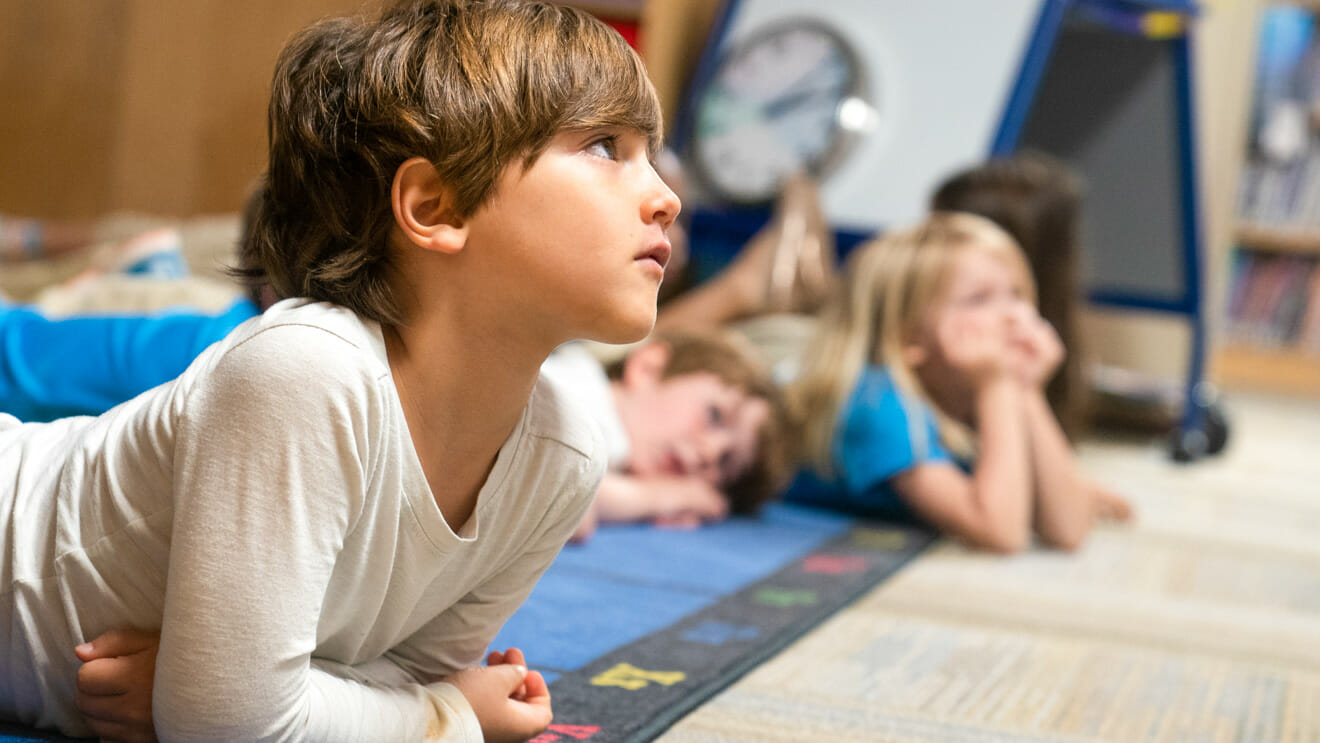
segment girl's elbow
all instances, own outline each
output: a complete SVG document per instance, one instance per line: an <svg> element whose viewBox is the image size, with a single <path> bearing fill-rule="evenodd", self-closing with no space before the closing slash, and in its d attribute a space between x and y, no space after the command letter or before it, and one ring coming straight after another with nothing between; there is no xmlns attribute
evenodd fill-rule
<svg viewBox="0 0 1320 743"><path fill-rule="evenodd" d="M1089 533L1089 524L1081 523L1059 525L1049 530L1042 531L1042 541L1052 548L1070 553L1079 550L1084 543Z"/></svg>
<svg viewBox="0 0 1320 743"><path fill-rule="evenodd" d="M989 537L982 543L981 548L992 553L1000 555L1012 555L1025 551L1029 545L1029 541L1025 536L995 535Z"/></svg>
<svg viewBox="0 0 1320 743"><path fill-rule="evenodd" d="M1015 528L1007 526L995 527L988 525L984 528L975 529L963 535L962 541L970 547L1000 555L1011 555L1025 551L1030 543L1030 533L1024 528Z"/></svg>

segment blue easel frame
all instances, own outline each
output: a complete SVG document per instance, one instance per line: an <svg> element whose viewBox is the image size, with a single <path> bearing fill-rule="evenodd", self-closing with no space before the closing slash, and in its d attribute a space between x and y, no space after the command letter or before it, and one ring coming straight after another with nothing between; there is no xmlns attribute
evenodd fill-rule
<svg viewBox="0 0 1320 743"><path fill-rule="evenodd" d="M1183 289L1182 296L1161 296L1101 287L1088 292L1088 301L1097 305L1183 315L1190 323L1192 337L1179 435L1203 431L1206 425L1205 363L1208 350L1202 274L1203 236L1201 221L1193 81L1193 41L1185 23L1183 32L1159 41L1168 45L1174 66L1174 91L1180 167ZM1154 10L1191 16L1199 14L1199 6L1190 0L1046 0L1042 7L1031 39L990 150L992 156L1008 156L1016 149L1067 14L1075 8L1089 8L1133 16Z"/></svg>
<svg viewBox="0 0 1320 743"><path fill-rule="evenodd" d="M1180 296L1161 296L1099 286L1088 292L1087 300L1096 305L1185 316L1191 327L1191 348L1178 432L1179 438L1206 430L1208 398L1205 376L1208 349L1202 274L1203 236L1201 220L1193 82L1193 40L1185 22L1182 32L1157 41L1168 45L1174 67L1176 126L1180 170L1183 292ZM1044 0L998 127L988 149L988 156L1006 156L1015 153L1067 15L1076 8L1131 19L1148 12L1172 13L1188 17L1199 15L1200 7L1196 0ZM769 218L769 208L702 208L693 216L693 258L705 250L716 268L731 259L733 252ZM713 77L719 57L718 49L737 11L740 0L725 0L713 23L707 44L683 99L670 144L682 152L692 135L694 106ZM841 256L868 237L867 231L846 228L835 229Z"/></svg>

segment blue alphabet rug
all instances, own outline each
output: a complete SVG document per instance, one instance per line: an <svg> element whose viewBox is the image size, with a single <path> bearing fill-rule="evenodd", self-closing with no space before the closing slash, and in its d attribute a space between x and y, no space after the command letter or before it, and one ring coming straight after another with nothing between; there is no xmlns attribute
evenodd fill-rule
<svg viewBox="0 0 1320 743"><path fill-rule="evenodd" d="M691 531L641 526L604 526L585 544L566 547L492 645L496 649L521 647L531 665L549 680L556 722L533 743L628 743L653 739L688 712L900 568L935 539L931 532L912 525L863 521L845 515L774 503L755 517L739 517ZM71 740L0 723L0 743Z"/></svg>

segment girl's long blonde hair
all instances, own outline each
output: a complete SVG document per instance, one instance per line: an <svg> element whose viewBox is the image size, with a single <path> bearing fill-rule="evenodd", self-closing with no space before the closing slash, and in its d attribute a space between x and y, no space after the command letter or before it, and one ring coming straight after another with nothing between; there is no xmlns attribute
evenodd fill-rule
<svg viewBox="0 0 1320 743"><path fill-rule="evenodd" d="M835 468L832 453L835 434L848 399L866 365L886 366L902 394L925 401L935 413L937 429L946 447L960 457L970 457L976 448L973 431L940 410L903 358L902 347L918 338L931 308L945 289L953 256L962 249L981 249L1010 261L1020 273L1029 299L1034 303L1034 286L1026 260L1016 242L1003 230L986 218L964 213L936 212L915 227L890 233L853 251L846 264L844 284L823 309L818 330L808 348L800 377L787 390L787 400L799 430L799 455L820 473L832 473Z"/></svg>

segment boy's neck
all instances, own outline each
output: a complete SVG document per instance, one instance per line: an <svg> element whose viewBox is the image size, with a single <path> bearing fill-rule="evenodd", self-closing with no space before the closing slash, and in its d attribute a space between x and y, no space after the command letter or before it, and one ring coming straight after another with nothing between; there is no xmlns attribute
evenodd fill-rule
<svg viewBox="0 0 1320 743"><path fill-rule="evenodd" d="M478 493L487 478L500 448L518 423L549 348L543 351L539 345L521 347L515 342L499 342L500 334L468 327L433 312L415 314L425 320L408 325L383 327L390 368L415 448L435 500L450 527L458 533L475 509Z"/></svg>

